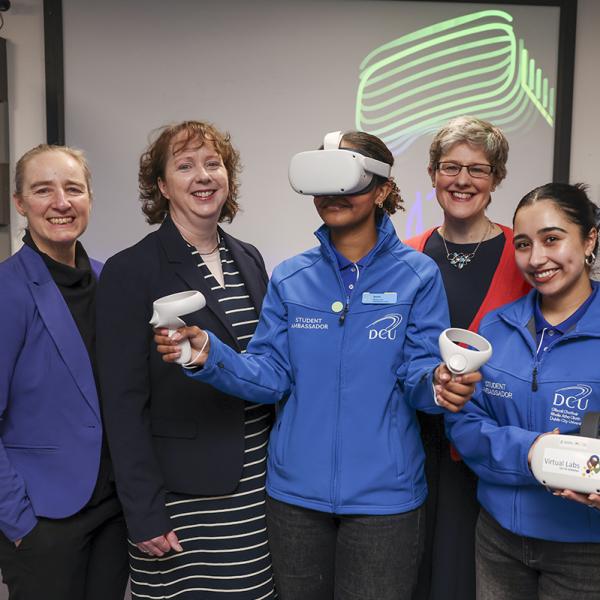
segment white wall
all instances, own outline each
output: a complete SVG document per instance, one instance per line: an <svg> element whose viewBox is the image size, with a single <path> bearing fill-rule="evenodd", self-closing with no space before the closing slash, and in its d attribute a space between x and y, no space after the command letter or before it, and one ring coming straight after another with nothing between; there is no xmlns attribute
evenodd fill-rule
<svg viewBox="0 0 600 600"><path fill-rule="evenodd" d="M600 206L600 118L598 112L598 100L600 96L600 79L599 75L600 51L600 2L596 0L579 0L578 8L576 54L574 92L574 108L572 133L570 178L572 182L585 182L590 185L589 194L594 202Z"/></svg>
<svg viewBox="0 0 600 600"><path fill-rule="evenodd" d="M26 150L45 140L45 121L42 0L21 0L13 3L9 12L4 14L5 25L0 34L8 40L9 112L11 172L17 158ZM596 103L600 90L600 81L597 77L597 66L600 59L600 39L597 34L600 23L600 3L596 0L579 0L575 78L571 173L571 181L584 181L590 184L590 191L593 199L600 204L600 170L597 165L600 160L600 147L596 141L600 136L600 121L597 117ZM11 228L12 251L16 251L20 245L22 221L13 210ZM0 231L0 258L2 258L2 234L6 245L7 232Z"/></svg>
<svg viewBox="0 0 600 600"><path fill-rule="evenodd" d="M12 3L10 11L4 14L4 26L0 31L0 36L7 40L8 82L9 126L11 177L11 191L13 188L13 175L15 162L25 151L38 144L45 141L46 130L45 123L45 93L43 15L43 0L20 0ZM0 231L0 259L7 257L10 243L14 253L20 245L21 231L24 222L12 207L10 236L8 231Z"/></svg>

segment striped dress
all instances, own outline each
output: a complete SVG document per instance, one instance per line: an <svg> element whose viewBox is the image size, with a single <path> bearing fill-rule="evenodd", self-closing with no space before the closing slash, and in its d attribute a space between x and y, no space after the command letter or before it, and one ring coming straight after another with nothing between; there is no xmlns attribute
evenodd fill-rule
<svg viewBox="0 0 600 600"><path fill-rule="evenodd" d="M140 552L134 544L130 542L131 587L133 598L192 600L263 600L277 598L274 588L266 531L265 510L265 490L266 452L271 421L271 411L267 406L245 403L245 457L242 475L238 487L233 493L223 496L194 497L171 493L167 494L167 508L175 531L183 548L181 553L172 552L162 557L150 557ZM258 316L246 290L245 285L222 239L219 250L226 287L221 287L195 249L190 246L190 250L198 260L200 275L212 283L212 292L218 300L237 335L238 343L244 353L256 327Z"/></svg>

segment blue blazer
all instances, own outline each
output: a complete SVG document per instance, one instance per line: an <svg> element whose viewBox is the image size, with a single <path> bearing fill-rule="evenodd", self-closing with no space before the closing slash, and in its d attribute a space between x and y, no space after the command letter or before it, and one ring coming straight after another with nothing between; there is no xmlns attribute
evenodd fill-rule
<svg viewBox="0 0 600 600"><path fill-rule="evenodd" d="M22 538L36 525L38 516L58 519L68 517L79 511L91 497L98 475L102 437L102 428L98 396L89 355L70 312L41 257L30 247L24 246L19 252L0 264L0 329L2 340L0 347L0 530L11 540ZM102 264L91 260L94 273L98 276Z"/></svg>

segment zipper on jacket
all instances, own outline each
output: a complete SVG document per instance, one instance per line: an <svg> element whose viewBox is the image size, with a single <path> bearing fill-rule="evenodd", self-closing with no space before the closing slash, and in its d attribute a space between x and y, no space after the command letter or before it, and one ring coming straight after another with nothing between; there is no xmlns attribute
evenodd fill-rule
<svg viewBox="0 0 600 600"><path fill-rule="evenodd" d="M340 315L339 320L340 325L343 325L345 321L349 308L350 297L347 294L345 304L343 310Z"/></svg>
<svg viewBox="0 0 600 600"><path fill-rule="evenodd" d="M537 379L538 369L538 362L540 350L541 350L543 345L544 339L546 332L546 328L543 328L536 350L535 356L535 360L533 369L532 374L532 381L531 388L534 392L538 390L538 383Z"/></svg>
<svg viewBox="0 0 600 600"><path fill-rule="evenodd" d="M344 355L345 327L342 331L341 346L340 350L337 375L338 379L337 392L337 399L335 421L335 429L333 455L333 474L330 493L331 493L332 512L336 512L338 500L338 482L339 456L340 434L339 420L340 416L342 399L341 395L342 383L342 364ZM340 325L344 325L345 316L348 311L349 299L347 295L344 311L340 317Z"/></svg>

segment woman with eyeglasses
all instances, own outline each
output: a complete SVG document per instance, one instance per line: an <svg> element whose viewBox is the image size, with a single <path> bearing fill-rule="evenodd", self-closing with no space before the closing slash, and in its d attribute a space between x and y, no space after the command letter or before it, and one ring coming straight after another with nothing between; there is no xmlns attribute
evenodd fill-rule
<svg viewBox="0 0 600 600"><path fill-rule="evenodd" d="M489 311L524 295L530 289L515 265L511 229L491 221L486 214L492 193L505 177L509 145L502 131L490 123L471 116L462 116L452 120L436 134L430 146L428 172L444 215L442 225L430 229L405 243L430 256L440 268L449 304L451 326L477 331L480 321ZM426 468L429 491L427 503L427 535L425 556L421 568L419 587L415 598L419 600L467 600L475 598L474 533L479 507L476 497L477 479L451 447L444 433L443 416L419 413L427 459Z"/></svg>

